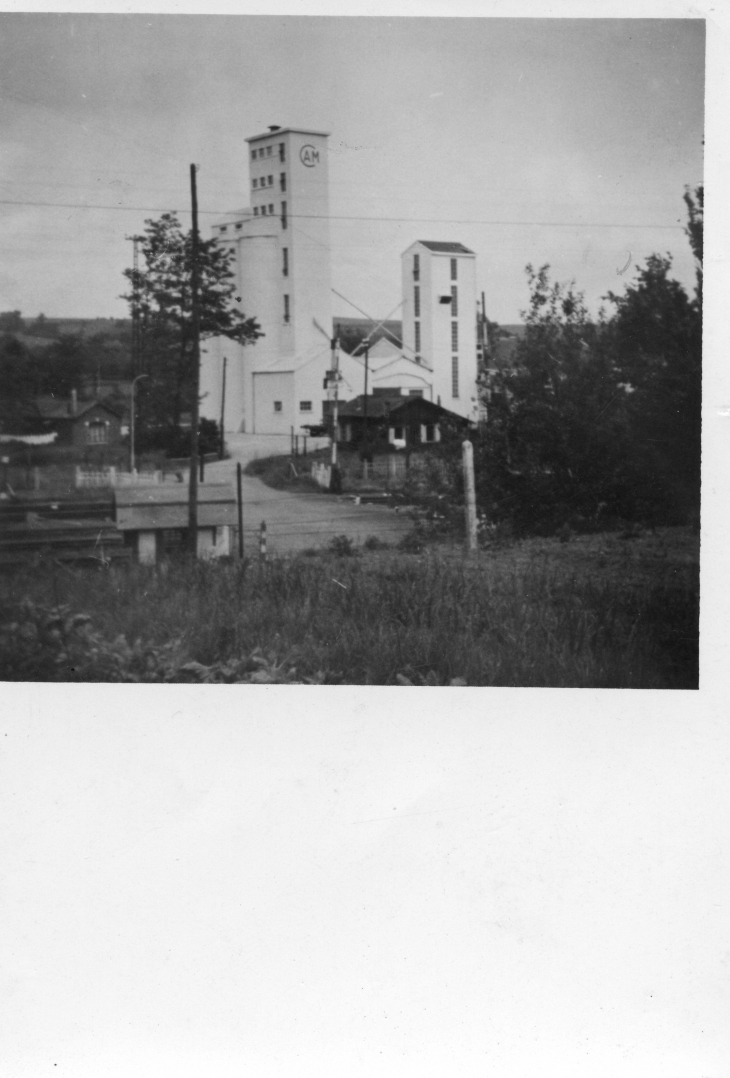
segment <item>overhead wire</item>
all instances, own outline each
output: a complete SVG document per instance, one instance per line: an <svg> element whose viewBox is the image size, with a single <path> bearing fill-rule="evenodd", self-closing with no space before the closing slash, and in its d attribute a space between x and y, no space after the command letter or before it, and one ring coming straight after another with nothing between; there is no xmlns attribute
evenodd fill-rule
<svg viewBox="0 0 730 1078"><path fill-rule="evenodd" d="M395 217L323 214L288 214L290 218L300 220L317 220L400 223L427 223L447 225L460 224L513 227L584 228L683 230L684 226L679 223L675 224L577 221L572 222L525 220L472 219L468 218L456 219L416 217ZM120 212L141 212L177 214L190 213L189 209L154 207L52 202L37 200L22 200L0 199L0 205L68 209L97 210ZM210 216L230 216L231 210L201 210L200 213Z"/></svg>

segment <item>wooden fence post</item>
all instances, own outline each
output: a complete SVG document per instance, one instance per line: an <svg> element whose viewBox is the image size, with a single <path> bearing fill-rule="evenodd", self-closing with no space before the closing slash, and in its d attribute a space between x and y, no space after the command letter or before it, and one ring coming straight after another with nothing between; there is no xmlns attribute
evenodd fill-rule
<svg viewBox="0 0 730 1078"><path fill-rule="evenodd" d="M462 444L463 458L466 525L466 533L467 551L471 553L477 551L477 529L473 448L471 441L465 440Z"/></svg>

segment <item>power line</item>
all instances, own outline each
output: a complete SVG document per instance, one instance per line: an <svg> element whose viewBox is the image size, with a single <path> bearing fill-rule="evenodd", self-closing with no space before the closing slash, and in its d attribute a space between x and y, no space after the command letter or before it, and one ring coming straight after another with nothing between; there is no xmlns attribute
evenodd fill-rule
<svg viewBox="0 0 730 1078"><path fill-rule="evenodd" d="M645 224L577 221L573 222L476 219L456 219L413 217L383 217L379 216L292 214L288 215L299 220L315 219L337 221L408 223L426 223L446 225L478 225L520 227L644 229L667 230L681 230L685 227L678 223L673 225L649 223ZM171 208L50 202L0 199L0 205L8 205L52 208L181 214L191 211ZM200 210L199 213L211 216L231 216L232 211L208 210Z"/></svg>

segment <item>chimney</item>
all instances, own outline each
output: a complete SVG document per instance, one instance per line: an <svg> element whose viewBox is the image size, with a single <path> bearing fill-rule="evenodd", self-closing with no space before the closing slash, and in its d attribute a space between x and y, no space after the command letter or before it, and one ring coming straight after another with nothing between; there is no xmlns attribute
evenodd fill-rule
<svg viewBox="0 0 730 1078"><path fill-rule="evenodd" d="M77 415L77 391L75 388L71 390L70 415Z"/></svg>
<svg viewBox="0 0 730 1078"><path fill-rule="evenodd" d="M273 132L280 130L280 125L269 125L269 129L272 133Z"/></svg>

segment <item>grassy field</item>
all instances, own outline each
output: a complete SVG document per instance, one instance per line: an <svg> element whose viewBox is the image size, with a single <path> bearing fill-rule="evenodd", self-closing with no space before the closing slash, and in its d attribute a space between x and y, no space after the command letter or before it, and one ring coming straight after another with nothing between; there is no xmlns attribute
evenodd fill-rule
<svg viewBox="0 0 730 1078"><path fill-rule="evenodd" d="M0 676L3 680L234 682L669 688L698 687L698 537L687 529L665 529L635 537L604 534L559 540L529 540L483 551L471 562L455 547L432 548L421 555L387 550L358 551L355 556L324 550L270 562L170 563L152 568L130 565L104 571L40 566L0 579Z"/></svg>

